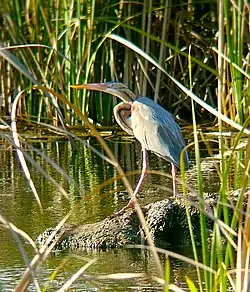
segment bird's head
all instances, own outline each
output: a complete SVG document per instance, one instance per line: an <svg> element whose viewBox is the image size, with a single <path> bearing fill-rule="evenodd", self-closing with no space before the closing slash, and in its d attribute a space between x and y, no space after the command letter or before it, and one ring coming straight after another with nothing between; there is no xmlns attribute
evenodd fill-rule
<svg viewBox="0 0 250 292"><path fill-rule="evenodd" d="M133 102L136 98L136 96L127 86L122 83L116 82L108 82L106 83L93 83L78 85L73 85L70 87L77 89L87 89L92 90L105 92L115 96L119 98L124 102L129 103Z"/></svg>

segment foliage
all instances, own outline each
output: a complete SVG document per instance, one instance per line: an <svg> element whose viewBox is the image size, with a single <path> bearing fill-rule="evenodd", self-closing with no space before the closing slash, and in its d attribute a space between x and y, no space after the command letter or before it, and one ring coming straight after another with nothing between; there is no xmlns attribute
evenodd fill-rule
<svg viewBox="0 0 250 292"><path fill-rule="evenodd" d="M218 70L216 44L218 38L216 2L182 3L160 2L128 2L110 1L105 7L102 1L16 1L4 1L0 8L1 26L1 45L8 48L35 78L40 83L66 96L68 100L86 112L91 119L102 124L109 124L112 119L112 105L115 101L110 97L106 97L105 102L92 93L71 91L70 84L118 80L128 85L136 94L151 96L163 104L174 113L190 121L191 104L185 93L179 90L173 82L151 63L140 57L130 49L107 37L112 32L123 37L140 48L152 57L186 87L189 87L187 54L191 45L193 61L192 68L193 81L192 86L194 92L203 100L215 108L217 104L217 86ZM247 66L249 57L247 37L248 25L247 21L248 9L247 5L241 5L238 9L232 6L233 14L231 14L229 4L225 4L227 21L225 26L226 36L223 49L224 57L224 70L222 94L222 112L242 125L249 113L249 79ZM57 118L56 110L46 97L30 89L31 83L26 78L5 59L0 58L2 103L1 116L8 115L11 96L21 89L27 89L27 98L23 100L22 114L29 119L37 120ZM78 119L68 111L67 107L60 105L68 124L76 124ZM202 116L214 120L202 107L195 105L199 120ZM236 32L232 39L230 31ZM239 54L233 54L238 47ZM245 72L239 72L238 66ZM233 25L237 25L236 29L232 29ZM230 57L230 63L226 58Z"/></svg>
<svg viewBox="0 0 250 292"><path fill-rule="evenodd" d="M118 171L128 191L133 192L122 170L104 141L84 114L105 126L112 123L112 106L116 101L111 97L106 97L105 102L89 92L72 91L70 84L116 80L121 81L129 86L136 94L152 96L175 114L193 122L193 128L197 177L197 195L199 200L203 260L203 268L198 263L197 244L193 237L191 223L189 228L196 265L200 291L227 291L229 287L237 291L248 291L249 273L249 219L250 197L244 195L249 179L250 143L244 145L245 149L242 155L238 150L241 146L241 139L250 133L248 129L250 120L249 51L249 4L245 1L210 1L171 3L171 1L139 1L135 2L111 1L106 5L101 1L8 1L4 0L0 8L0 38L1 100L0 117L10 116L10 109L12 105L12 129L14 138L11 144L16 148L30 185L34 189L25 160L29 158L21 149L14 121L20 116L36 123L44 122L54 125L64 126L63 132L72 137L64 125L82 123L94 132L108 157L104 156ZM219 164L218 171L221 180L218 203L212 210L207 209L203 196L203 182L200 167L200 140L204 141L211 156L215 157L211 150L210 141L198 127L199 119L204 118L218 121ZM242 171L240 195L236 205L230 200L228 184L232 168ZM232 144L228 146L223 138L224 130L229 125L238 130ZM188 205L192 203L187 196L184 171L182 171L183 193L187 201L187 219L191 222ZM214 220L213 236L208 245L207 217ZM193 280L187 278L187 284L191 292L199 290ZM168 284L170 264L167 259L165 277ZM164 291L178 289L169 284ZM41 258L39 264L34 263L35 270L45 258ZM0 221L9 226L2 215ZM37 201L41 205L38 194L34 191ZM158 265L156 250L152 247ZM24 278L25 286L30 279Z"/></svg>

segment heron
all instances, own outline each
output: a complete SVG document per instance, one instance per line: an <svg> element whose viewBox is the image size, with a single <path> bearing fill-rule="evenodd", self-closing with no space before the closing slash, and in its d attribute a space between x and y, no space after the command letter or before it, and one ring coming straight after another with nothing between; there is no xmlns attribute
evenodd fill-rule
<svg viewBox="0 0 250 292"><path fill-rule="evenodd" d="M180 168L180 155L183 150L184 152L184 164L187 169L189 165L189 160L187 151L185 149L186 146L179 126L175 121L171 113L166 110L161 106L148 97L144 97L136 96L127 86L122 83L116 82L106 82L104 83L93 83L77 85L73 85L70 87L77 89L86 89L104 92L115 96L122 100L122 102L116 105L113 110L115 119L122 129L130 135L132 135L140 142L142 149L142 166L141 175L129 203L122 210L133 205L135 198L141 187L144 178L148 170L148 159L147 152L150 151L154 153L158 156L171 163L172 167L173 193L175 196L176 192L176 182L177 168Z"/></svg>

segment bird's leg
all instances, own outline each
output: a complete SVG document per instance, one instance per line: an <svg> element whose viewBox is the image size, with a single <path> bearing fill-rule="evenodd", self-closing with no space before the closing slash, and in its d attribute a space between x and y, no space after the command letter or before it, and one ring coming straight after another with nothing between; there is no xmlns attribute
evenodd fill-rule
<svg viewBox="0 0 250 292"><path fill-rule="evenodd" d="M173 186L173 193L175 197L176 194L176 181L177 171L177 167L172 163L171 162L172 168L172 172L171 170L172 174Z"/></svg>
<svg viewBox="0 0 250 292"><path fill-rule="evenodd" d="M114 216L118 216L124 213L124 211L128 209L129 208L133 208L135 203L136 197L136 196L138 193L142 184L144 178L146 174L148 169L148 165L147 150L144 148L142 148L142 170L140 178L138 182L130 200L127 205L113 215Z"/></svg>
<svg viewBox="0 0 250 292"><path fill-rule="evenodd" d="M138 182L131 198L127 206L129 207L133 207L134 205L135 198L139 191L142 184L143 180L145 177L147 173L148 167L148 159L147 150L144 148L142 148L142 170L140 178Z"/></svg>

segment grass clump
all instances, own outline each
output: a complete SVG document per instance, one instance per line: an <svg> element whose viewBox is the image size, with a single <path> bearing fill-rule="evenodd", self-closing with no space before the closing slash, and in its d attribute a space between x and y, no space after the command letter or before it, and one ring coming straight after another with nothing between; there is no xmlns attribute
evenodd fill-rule
<svg viewBox="0 0 250 292"><path fill-rule="evenodd" d="M102 2L94 1L54 1L39 2L33 1L8 1L4 0L0 9L0 35L1 100L0 117L5 121L11 117L13 140L1 135L16 149L30 186L40 207L42 203L33 183L26 162L29 158L22 149L15 120L20 118L33 124L42 123L53 129L57 127L72 139L68 126L82 124L93 132L106 153L103 157L116 167L128 192L132 194L132 189L124 173L104 140L87 117L102 125L112 125L112 106L117 102L110 97L104 99L94 97L93 93L70 90L70 84L119 80L128 85L135 94L150 96L165 106L174 114L192 123L195 154L195 168L197 172L197 197L199 202L202 252L202 265L198 263L199 253L194 239L188 206L193 203L188 198L184 173L182 171L183 191L187 206L187 215L195 263L197 272L198 284L191 279L186 279L190 291L249 291L249 218L250 198L247 189L249 182L249 159L250 155L249 136L250 90L249 31L249 4L245 1L232 2L226 1L192 3L192 1L185 2L181 5L165 2L123 2L111 1L105 8ZM201 139L206 145L211 156L221 159L217 165L220 181L217 204L208 209L204 197L204 185L201 172L200 143ZM199 128L199 123L205 120L216 125L217 129L219 150L217 156L212 153L209 140ZM240 189L236 203L230 196L230 176L233 171L241 173ZM31 266L18 287L26 287L38 270L35 266ZM169 270L170 263L167 258L165 276L165 289L176 291L180 289L170 283ZM162 252L169 256L177 256L164 251L156 250L152 241L151 246L154 253L160 277L164 277L163 269L158 259L157 252ZM208 244L207 219L213 219L213 236ZM233 130L237 134L229 146L224 139L225 133ZM145 230L149 233L138 205L139 215ZM1 222L9 229L9 223L2 217ZM246 143L242 143L243 139L248 139ZM45 258L41 258L38 267ZM12 225L11 230L15 233L15 229ZM62 191L67 198L67 193Z"/></svg>

